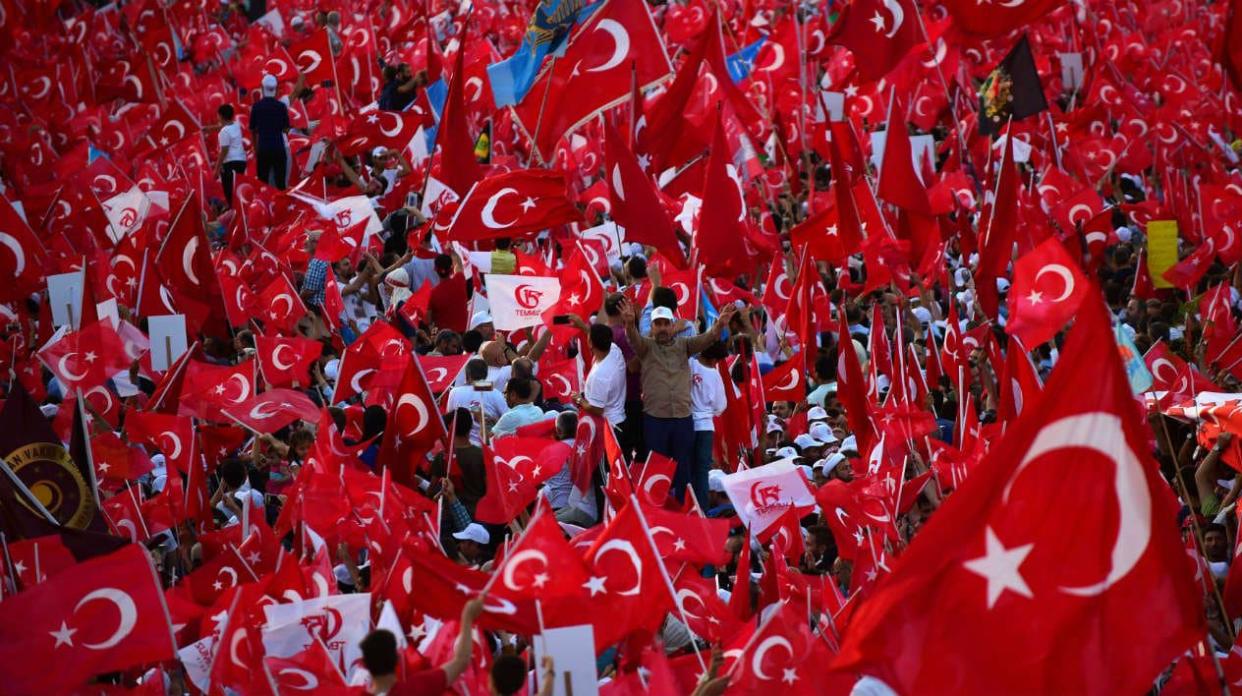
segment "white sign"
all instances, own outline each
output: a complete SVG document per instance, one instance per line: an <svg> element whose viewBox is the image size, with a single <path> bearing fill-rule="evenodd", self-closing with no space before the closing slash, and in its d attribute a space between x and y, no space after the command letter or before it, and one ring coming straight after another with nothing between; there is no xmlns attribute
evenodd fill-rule
<svg viewBox="0 0 1242 696"><path fill-rule="evenodd" d="M725 476L722 480L726 494L732 503L737 514L753 535L759 535L786 512L791 507L809 510L816 506L814 495L800 469L790 460L781 460Z"/></svg>
<svg viewBox="0 0 1242 696"><path fill-rule="evenodd" d="M599 691L596 675L595 645L592 626L588 624L558 628L546 628L543 633L534 636L535 671L538 679L542 679L544 674L543 658L546 654L552 658L554 688L552 694L556 696L597 696Z"/></svg>
<svg viewBox="0 0 1242 696"><path fill-rule="evenodd" d="M370 605L371 593L356 593L313 598L298 602L264 605L266 624L262 631L264 647L268 656L279 657L290 657L310 647L314 635L320 636L336 664L348 678L357 668L355 662L361 663L360 641L371 631Z"/></svg>
<svg viewBox="0 0 1242 696"><path fill-rule="evenodd" d="M493 274L485 274L485 282L495 330L508 331L545 324L543 314L558 303L561 289L559 278L551 277Z"/></svg>
<svg viewBox="0 0 1242 696"><path fill-rule="evenodd" d="M1058 53L1061 64L1061 78L1064 91L1077 91L1083 87L1084 70L1082 53L1073 52L1069 53Z"/></svg>
<svg viewBox="0 0 1242 696"><path fill-rule="evenodd" d="M48 293L51 307L53 326L69 326L76 328L81 317L82 296L84 287L84 272L78 271L51 275L47 276Z"/></svg>
<svg viewBox="0 0 1242 696"><path fill-rule="evenodd" d="M822 119L826 111L827 120L834 122L839 122L844 121L844 93L832 91L821 91L820 95L821 97L818 116Z"/></svg>
<svg viewBox="0 0 1242 696"><path fill-rule="evenodd" d="M152 369L158 372L166 371L188 348L185 319L184 314L152 316L148 318L148 332L150 339L150 355Z"/></svg>

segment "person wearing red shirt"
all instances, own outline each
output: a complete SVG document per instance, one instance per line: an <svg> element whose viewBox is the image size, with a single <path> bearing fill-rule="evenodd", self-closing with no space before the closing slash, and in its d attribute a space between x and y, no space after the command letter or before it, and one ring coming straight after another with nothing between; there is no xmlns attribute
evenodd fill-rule
<svg viewBox="0 0 1242 696"><path fill-rule="evenodd" d="M473 624L482 611L485 597L481 595L463 605L459 634L452 659L436 668L415 672L399 680L396 671L400 659L395 637L390 630L378 629L370 632L360 643L364 665L372 677L362 693L389 696L438 696L457 680L469 664L473 647L472 634Z"/></svg>

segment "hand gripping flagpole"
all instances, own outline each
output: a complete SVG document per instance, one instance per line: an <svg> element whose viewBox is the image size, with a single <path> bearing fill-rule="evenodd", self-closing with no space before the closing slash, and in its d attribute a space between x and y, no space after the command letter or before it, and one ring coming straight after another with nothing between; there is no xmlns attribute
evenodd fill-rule
<svg viewBox="0 0 1242 696"><path fill-rule="evenodd" d="M663 560L655 544L647 521L641 510L637 497L631 492L628 503L633 507L642 527L646 539L657 562L657 566L668 590L673 598L681 621L689 629L689 624L684 611L682 599L678 596ZM696 641L691 640L691 646L701 669L706 672L708 667L702 656Z"/></svg>

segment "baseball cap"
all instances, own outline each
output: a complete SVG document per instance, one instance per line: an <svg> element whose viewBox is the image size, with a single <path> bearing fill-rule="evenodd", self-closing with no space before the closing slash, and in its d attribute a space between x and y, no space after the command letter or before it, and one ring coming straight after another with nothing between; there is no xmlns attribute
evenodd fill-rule
<svg viewBox="0 0 1242 696"><path fill-rule="evenodd" d="M770 417L767 424L766 431L767 433L776 432L781 432L785 429L783 425L776 417Z"/></svg>
<svg viewBox="0 0 1242 696"><path fill-rule="evenodd" d="M472 316L468 326L468 330L474 329L483 324L493 323L493 320L490 314L487 310L482 310L477 312Z"/></svg>
<svg viewBox="0 0 1242 696"><path fill-rule="evenodd" d="M653 322L657 320L664 320L673 321L675 318L673 311L669 308L663 306L654 308L651 314L651 319Z"/></svg>
<svg viewBox="0 0 1242 696"><path fill-rule="evenodd" d="M713 469L708 472L708 485L709 491L724 493L724 487L723 480L726 475L721 469Z"/></svg>
<svg viewBox="0 0 1242 696"><path fill-rule="evenodd" d="M794 445L800 449L805 449L809 447L822 447L825 443L821 441L809 434L803 434L794 439Z"/></svg>
<svg viewBox="0 0 1242 696"><path fill-rule="evenodd" d="M470 523L462 531L452 534L453 538L460 540L468 540L473 541L481 545L487 545L490 541L490 536L487 530L481 525L477 523Z"/></svg>
<svg viewBox="0 0 1242 696"><path fill-rule="evenodd" d="M855 436L849 435L841 441L840 450L845 451L852 451L857 452L857 442Z"/></svg>
<svg viewBox="0 0 1242 696"><path fill-rule="evenodd" d="M274 95L277 87L277 78L273 75L269 74L265 74L261 82L262 90L265 95Z"/></svg>
<svg viewBox="0 0 1242 696"><path fill-rule="evenodd" d="M820 406L816 406L809 409L807 416L809 421L824 420L828 420L828 415L825 409Z"/></svg>
<svg viewBox="0 0 1242 696"><path fill-rule="evenodd" d="M838 465L848 460L843 454L835 453L821 461L826 474L827 473L833 471Z"/></svg>
<svg viewBox="0 0 1242 696"><path fill-rule="evenodd" d="M790 459L798 457L799 455L798 451L793 447L789 446L785 446L776 450L775 455L775 459Z"/></svg>
<svg viewBox="0 0 1242 696"><path fill-rule="evenodd" d="M834 435L826 423L819 422L812 424L809 430L809 435L813 438L825 444L830 444L838 442L838 438Z"/></svg>

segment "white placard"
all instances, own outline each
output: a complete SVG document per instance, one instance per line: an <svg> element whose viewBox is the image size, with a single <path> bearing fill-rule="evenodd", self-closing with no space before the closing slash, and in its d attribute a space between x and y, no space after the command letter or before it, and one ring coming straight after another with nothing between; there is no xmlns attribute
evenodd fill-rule
<svg viewBox="0 0 1242 696"><path fill-rule="evenodd" d="M278 39L283 38L285 26L284 21L279 9L273 9L268 12L256 20L256 23L266 26L273 34Z"/></svg>
<svg viewBox="0 0 1242 696"><path fill-rule="evenodd" d="M153 316L148 318L148 332L150 339L150 354L152 369L158 372L166 371L188 348L186 332L185 314Z"/></svg>
<svg viewBox="0 0 1242 696"><path fill-rule="evenodd" d="M111 298L102 302L96 303L96 311L97 315L100 320L110 320L111 324L114 329L118 328L120 322L118 302L116 298Z"/></svg>
<svg viewBox="0 0 1242 696"><path fill-rule="evenodd" d="M84 285L84 272L75 272L56 274L47 276L48 291L53 323L54 326L71 326L76 328L81 316L81 304Z"/></svg>
<svg viewBox="0 0 1242 696"><path fill-rule="evenodd" d="M1013 144L1013 155L1015 163L1025 163L1029 161L1032 149L1031 146L1020 138L1015 138ZM1003 157L1004 150L1006 141L1009 136L1007 134L1000 137L992 147Z"/></svg>
<svg viewBox="0 0 1242 696"><path fill-rule="evenodd" d="M1061 78L1064 91L1077 91L1083 87L1084 70L1082 53L1076 52L1058 53L1061 64Z"/></svg>
<svg viewBox="0 0 1242 696"><path fill-rule="evenodd" d="M544 671L542 664L544 655L551 656L553 662L554 696L597 696L599 692L596 674L595 645L592 625L579 625L559 628L547 628L543 633L534 636L535 661L537 678L542 679ZM573 690L566 688L567 680Z"/></svg>
<svg viewBox="0 0 1242 696"><path fill-rule="evenodd" d="M545 323L543 313L557 304L561 289L559 278L551 277L493 274L485 274L485 282L495 330L511 331L531 326L538 326Z"/></svg>
<svg viewBox="0 0 1242 696"><path fill-rule="evenodd" d="M829 121L834 122L839 122L844 121L844 93L832 91L821 91L820 110L821 117L826 114Z"/></svg>

